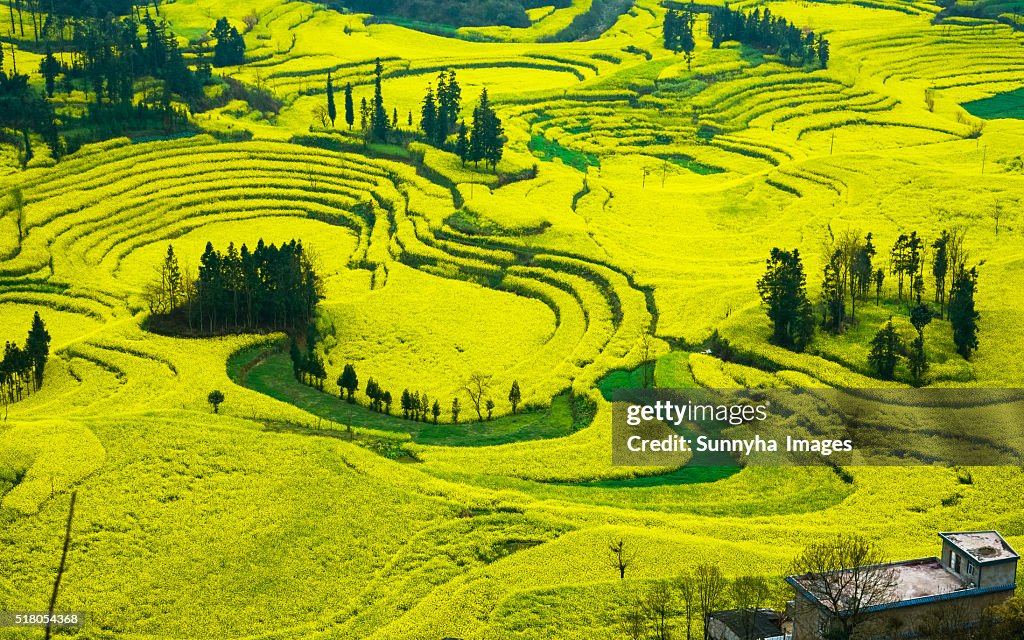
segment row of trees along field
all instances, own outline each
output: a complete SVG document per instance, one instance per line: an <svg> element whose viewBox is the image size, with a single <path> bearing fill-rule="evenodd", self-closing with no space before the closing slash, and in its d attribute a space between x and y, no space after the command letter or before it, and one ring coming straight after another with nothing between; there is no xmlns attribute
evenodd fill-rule
<svg viewBox="0 0 1024 640"><path fill-rule="evenodd" d="M304 352L295 339L291 340L289 352L294 375L297 381L323 391L328 376L323 358L317 351L315 337L309 334ZM431 400L426 393L404 389L399 399L403 419L424 422L432 421L437 424L442 413L442 406L439 399ZM463 387L480 422L493 419L493 413L497 406L490 394L491 376L476 372ZM370 401L369 409L390 415L395 398L390 391L382 387L380 382L371 378L367 381L365 392ZM359 389L359 379L354 365L350 363L345 365L337 380L340 397L351 404L356 403L355 394ZM512 413L517 415L522 399L521 389L517 380L511 384L508 397ZM462 408L458 397L453 397L450 406L451 423L458 424Z"/></svg>
<svg viewBox="0 0 1024 640"><path fill-rule="evenodd" d="M726 7L711 7L708 22L708 33L712 41L712 48L719 48L724 41L736 41L779 56L785 64L799 66L812 65L826 68L829 60L829 42L822 36L815 36L813 31L805 31L781 17L774 16L768 8L745 12ZM696 7L692 2L679 8L668 10L664 19L663 34L665 48L677 52L684 52L689 69L695 45L694 31Z"/></svg>
<svg viewBox="0 0 1024 640"><path fill-rule="evenodd" d="M173 332L183 331L207 333L264 330L292 330L306 326L312 318L318 301L323 297L322 282L314 267L314 259L300 242L293 240L280 246L264 244L261 239L252 252L243 244L239 250L232 242L225 253L218 252L209 242L200 259L196 278L181 267L171 245L161 265L159 278L146 289L145 298L152 314L151 326Z"/></svg>
<svg viewBox="0 0 1024 640"><path fill-rule="evenodd" d="M38 391L43 385L45 368L49 355L49 347L51 338L39 313L35 312L33 319L24 347L12 342L6 342L3 357L0 361L0 401L6 406L11 403L19 401L34 390Z"/></svg>
<svg viewBox="0 0 1024 640"><path fill-rule="evenodd" d="M755 626L755 612L767 609L782 610L793 592L781 576L750 575L728 579L718 564L704 563L685 569L674 578L642 583L625 580L627 570L634 571L639 558L632 545L623 539L614 539L607 546L607 564L624 580L616 613L618 630L623 638L631 640L660 640L709 638L711 615L729 608L733 611L743 639L761 637ZM899 579L878 545L856 534L840 534L811 542L791 562L787 569L789 575L815 577L827 617L825 627L831 629L825 637L831 640L850 640L880 616L880 605L888 603ZM955 603L949 605L945 615L929 616L913 623L913 627L905 630L917 636L963 640L1018 640L1024 636L1024 600L1017 597L987 609L980 617L957 609Z"/></svg>
<svg viewBox="0 0 1024 640"><path fill-rule="evenodd" d="M377 57L374 72L374 95L371 101L362 98L359 113L361 130L366 140L376 142L397 142L397 135L400 129L399 115L396 108L389 116L385 103L383 91L383 80L384 72L381 60ZM335 126L338 114L332 75L329 71L327 82L326 105L319 105L314 109L313 114L323 127ZM351 131L355 123L356 117L352 84L348 83L344 89L345 121ZM411 125L411 113L409 117Z"/></svg>
<svg viewBox="0 0 1024 640"><path fill-rule="evenodd" d="M493 170L501 160L507 140L502 122L491 104L486 87L482 91L479 103L474 110L470 127L460 116L462 109L462 91L454 70L447 70L439 73L435 90L433 85L428 84L420 113L420 128L423 141L437 148L452 152L459 156L464 167L469 161L477 165L482 162ZM394 142L400 140L401 125L396 108L389 117L383 92L383 66L378 58L374 73L374 94L371 100L362 99L359 108L359 125L367 141ZM323 127L335 127L339 114L332 75L328 73L326 103L314 108L314 116ZM357 122L352 83L347 83L343 89L344 120L351 131ZM413 115L408 113L407 123L410 128L413 124Z"/></svg>
<svg viewBox="0 0 1024 640"><path fill-rule="evenodd" d="M930 245L916 232L899 235L889 252L888 275L896 280L896 302L900 307L906 300L910 320L918 335L910 345L904 345L890 319L871 342L870 367L882 379L892 379L899 356L907 356L915 385L922 383L928 366L924 342L924 328L935 318L949 318L957 352L967 360L978 347L978 315L974 301L978 277L977 267L967 268L969 253L964 246L966 230L962 227L942 231ZM822 329L838 335L856 321L857 301L873 298L877 306L883 305L883 289L887 270L873 263L877 253L871 233L864 235L859 231L848 231L837 236L830 234L823 254L829 257L823 269L820 306ZM815 332L814 309L806 291L806 278L799 250L787 251L775 248L768 259L766 273L756 284L773 328L772 343L801 352L809 346ZM929 270L933 283L932 301L925 301L926 274Z"/></svg>

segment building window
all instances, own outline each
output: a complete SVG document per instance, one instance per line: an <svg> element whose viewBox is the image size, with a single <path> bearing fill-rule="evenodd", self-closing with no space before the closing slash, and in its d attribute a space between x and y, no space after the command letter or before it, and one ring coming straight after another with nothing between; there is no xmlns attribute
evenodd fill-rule
<svg viewBox="0 0 1024 640"><path fill-rule="evenodd" d="M954 552L951 554L952 558L952 570L956 573L961 573L961 560L960 555Z"/></svg>
<svg viewBox="0 0 1024 640"><path fill-rule="evenodd" d="M974 575L975 570L975 566L971 562L969 565L968 563L967 571L968 575Z"/></svg>

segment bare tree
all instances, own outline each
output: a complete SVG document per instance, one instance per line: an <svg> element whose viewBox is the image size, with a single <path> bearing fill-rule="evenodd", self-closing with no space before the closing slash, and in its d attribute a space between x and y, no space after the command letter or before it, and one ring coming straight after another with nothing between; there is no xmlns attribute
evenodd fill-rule
<svg viewBox="0 0 1024 640"><path fill-rule="evenodd" d="M687 640L692 640L693 617L698 606L696 583L694 575L690 570L686 570L676 578L676 585L683 607L683 612L686 622L686 636Z"/></svg>
<svg viewBox="0 0 1024 640"><path fill-rule="evenodd" d="M708 638L708 623L711 614L717 611L724 605L727 580L718 565L705 563L697 566L694 575L698 602L701 610L704 629L704 638Z"/></svg>
<svg viewBox="0 0 1024 640"><path fill-rule="evenodd" d="M994 220L995 224L995 235L998 236L1000 229L1000 221L1004 213L1004 208L1001 202L996 202L993 208L992 212L992 216Z"/></svg>
<svg viewBox="0 0 1024 640"><path fill-rule="evenodd" d="M636 595L628 598L625 609L621 612L618 626L623 635L630 640L644 640L647 636L648 626L644 608L644 604Z"/></svg>
<svg viewBox="0 0 1024 640"><path fill-rule="evenodd" d="M478 421L482 422L484 421L482 410L484 400L491 384L492 375L476 372L471 375L469 380L463 388L469 396L476 412L478 416Z"/></svg>
<svg viewBox="0 0 1024 640"><path fill-rule="evenodd" d="M255 10L252 10L251 12L243 17L242 20L245 26L245 32L247 33L252 31L259 22L259 17Z"/></svg>
<svg viewBox="0 0 1024 640"><path fill-rule="evenodd" d="M644 608L650 621L653 633L650 637L654 640L671 640L671 630L670 619L675 615L675 600L671 584L667 581L658 581L649 587L644 603Z"/></svg>
<svg viewBox="0 0 1024 640"><path fill-rule="evenodd" d="M827 623L836 637L851 638L854 632L872 617L871 607L891 602L898 581L895 569L889 565L877 545L856 534L841 534L832 538L811 543L794 559L792 569L802 587L812 594L827 611L829 618Z"/></svg>
<svg viewBox="0 0 1024 640"><path fill-rule="evenodd" d="M957 225L950 230L949 238L947 242L946 249L950 287L950 291L966 269L966 265L969 258L969 253L965 247L965 241L967 229L962 225Z"/></svg>
<svg viewBox="0 0 1024 640"><path fill-rule="evenodd" d="M626 570L633 563L633 554L627 549L625 541L621 539L610 541L608 546L609 552L609 564L620 573L620 579L624 579Z"/></svg>
<svg viewBox="0 0 1024 640"><path fill-rule="evenodd" d="M327 128L330 122L328 110L325 105L318 105L311 111L315 122L319 122L322 128Z"/></svg>
<svg viewBox="0 0 1024 640"><path fill-rule="evenodd" d="M770 597L770 590L767 580L760 576L742 576L734 580L729 588L736 608L740 613L742 626L740 636L741 640L754 640L756 628L755 622L757 612L763 607Z"/></svg>
<svg viewBox="0 0 1024 640"><path fill-rule="evenodd" d="M19 187L14 187L10 193L11 213L17 228L19 247L21 246L25 233L25 203L23 193Z"/></svg>

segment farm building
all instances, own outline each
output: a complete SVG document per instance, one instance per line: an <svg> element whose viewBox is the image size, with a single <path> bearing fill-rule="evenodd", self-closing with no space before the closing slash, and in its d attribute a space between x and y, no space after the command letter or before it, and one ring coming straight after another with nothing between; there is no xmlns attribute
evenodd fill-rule
<svg viewBox="0 0 1024 640"><path fill-rule="evenodd" d="M782 615L778 612L768 609L742 609L716 612L709 617L708 630L708 639L713 640L784 640L786 636L783 631L782 620Z"/></svg>
<svg viewBox="0 0 1024 640"><path fill-rule="evenodd" d="M1016 571L1019 556L996 531L941 533L942 556L891 563L877 568L889 572L887 591L871 603L863 602L861 611L870 615L858 635L862 637L891 637L895 634L917 633L942 619L945 623L964 627L976 624L988 607L1001 603L1014 596ZM786 578L797 594L789 604L789 616L792 621L792 640L820 640L831 618L844 611L834 611L822 591L822 581L816 573Z"/></svg>

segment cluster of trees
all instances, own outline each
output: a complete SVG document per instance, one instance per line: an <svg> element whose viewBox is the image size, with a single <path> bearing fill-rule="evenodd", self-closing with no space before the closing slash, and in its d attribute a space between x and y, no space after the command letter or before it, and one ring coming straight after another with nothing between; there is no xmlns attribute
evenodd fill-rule
<svg viewBox="0 0 1024 640"><path fill-rule="evenodd" d="M748 613L745 622L749 627L746 637L754 637L755 610L768 608L784 600L780 580L770 580L760 576L743 576L732 579L726 577L717 563L703 563L691 569L685 570L673 579L652 582L641 592L636 592L634 584L626 583L624 601L618 612L618 626L622 636L631 640L669 640L676 638L708 637L709 620L712 614L727 608L733 608ZM624 540L618 539L608 544L609 566L618 572L620 579L625 579L626 570L636 564L629 546Z"/></svg>
<svg viewBox="0 0 1024 640"><path fill-rule="evenodd" d="M663 35L665 48L677 53L683 52L690 70L692 62L692 55L695 48L695 41L693 29L695 21L694 13L689 9L682 10L668 9L664 20Z"/></svg>
<svg viewBox="0 0 1024 640"><path fill-rule="evenodd" d="M506 141L503 124L491 104L486 87L482 92L479 104L474 110L471 126L458 118L462 108L462 91L454 70L446 70L439 74L436 87L428 85L420 113L420 123L424 141L433 146L456 153L464 165L470 161L477 165L482 162L494 170L503 156ZM371 101L363 97L358 107L358 122L366 141L387 142L402 138L398 109L388 114L382 88L384 71L381 61L377 58L374 74L374 93ZM335 126L339 115L333 77L329 72L327 81L326 102L314 108L313 115L322 127ZM350 130L355 126L357 118L352 86L349 82L344 88L344 119ZM413 115L409 112L407 124L413 126Z"/></svg>
<svg viewBox="0 0 1024 640"><path fill-rule="evenodd" d="M31 87L25 68L20 74L14 56L9 55L10 73L3 72L3 55L0 51L0 127L22 132L24 166L33 157L31 133L40 135L58 159L81 144L105 135L120 135L123 131L157 128L172 132L188 122L188 110L176 104L179 100L195 110L210 106L202 88L212 79L212 67L209 61L207 43L214 39L212 62L218 66L245 62L245 38L222 17L210 34L203 37L189 50L195 54L195 63L188 62L177 38L159 16L159 3L153 2L158 18L154 18L147 4L121 0L107 0L34 2L17 0L9 3L10 35L25 38L25 22L30 20L36 41L34 47L42 57L38 70L43 79L44 92ZM51 101L63 94L70 96L73 91L83 91L87 97L86 109L80 112L63 110L57 118ZM158 83L146 82L146 93L139 99L136 89L152 77Z"/></svg>
<svg viewBox="0 0 1024 640"><path fill-rule="evenodd" d="M426 393L412 392L405 388L400 398L400 405L405 419L424 422L428 422L428 416L432 416L434 424L438 424L438 419L442 411L439 400L435 399L432 405Z"/></svg>
<svg viewBox="0 0 1024 640"><path fill-rule="evenodd" d="M295 339L291 340L290 355L296 380L322 391L327 375L322 356L317 353L315 335L307 337L307 349L303 353ZM431 401L426 393L404 389L399 398L402 417L409 420L427 422L432 419L437 424L443 408L438 398ZM496 404L490 396L491 376L475 372L463 388L467 394L480 422L492 419ZM366 383L365 392L370 401L369 409L390 415L394 397L378 382L371 378ZM359 389L359 378L353 363L345 364L337 382L341 399L354 404L355 394ZM508 399L513 414L518 414L522 400L521 388L517 380L511 384ZM451 423L458 424L462 409L459 397L454 397L450 406Z"/></svg>
<svg viewBox="0 0 1024 640"><path fill-rule="evenodd" d="M252 252L243 244L239 250L232 242L225 253L217 252L209 242L200 260L198 275L194 278L180 267L177 257L170 245L160 269L160 276L148 289L146 295L151 312L187 322L189 330L197 328L201 331L291 330L308 324L322 295L322 283L314 267L314 259L300 242L293 240L280 246L265 244L261 239Z"/></svg>
<svg viewBox="0 0 1024 640"><path fill-rule="evenodd" d="M461 91L454 70L439 74L436 93L429 84L422 104L420 125L427 142L439 148L450 150L460 157L464 167L468 161L478 165L481 161L494 170L503 156L506 141L503 124L490 102L487 89L483 89L479 104L474 110L471 128L458 118L461 108Z"/></svg>
<svg viewBox="0 0 1024 640"><path fill-rule="evenodd" d="M378 58L375 63L374 78L374 95L371 101L367 101L365 97L362 99L359 110L359 119L364 138L368 141L389 142L393 132L398 130L400 125L397 109L389 116L384 101L382 84L384 71L382 61ZM312 113L322 126L335 126L338 114L332 74L328 73L326 105L318 105ZM345 121L351 130L356 120L355 105L353 99L353 90L351 84L347 84L344 89L344 97Z"/></svg>
<svg viewBox="0 0 1024 640"><path fill-rule="evenodd" d="M120 19L109 14L102 17L64 17L59 25L60 42L47 42L47 52L40 69L50 97L58 90L68 93L77 87L94 97L91 107L94 118L105 107L121 107L120 112L128 112L135 104L135 83L142 78L153 77L163 81L165 92L146 106L152 108L169 102L171 92L187 100L201 98L203 85L211 76L209 64L205 61L202 49L197 51L199 58L196 71L190 68L174 34L169 30L165 21L157 21L148 13L140 19L134 14ZM56 82L58 76L62 76L62 83ZM54 47L60 47L56 56Z"/></svg>
<svg viewBox="0 0 1024 640"><path fill-rule="evenodd" d="M53 150L55 156L59 158L63 151L54 117L54 111L47 98L30 86L28 76L17 73L16 68L10 75L3 70L3 54L0 46L0 128L20 132L24 144L21 159L23 169L33 157L31 133L41 134Z"/></svg>
<svg viewBox="0 0 1024 640"><path fill-rule="evenodd" d="M827 68L830 53L828 40L821 36L815 36L813 31L805 31L783 18L774 16L768 8L747 13L726 7L714 8L710 14L708 30L714 48L718 48L723 41L734 40L780 56L785 63L801 66L813 64L822 68Z"/></svg>
<svg viewBox="0 0 1024 640"><path fill-rule="evenodd" d="M245 60L246 44L244 38L235 27L230 25L226 17L222 17L216 23L215 27L211 33L212 37L217 40L214 49L213 64L219 67L244 64Z"/></svg>
<svg viewBox="0 0 1024 640"><path fill-rule="evenodd" d="M369 408L374 411L390 415L393 398L392 394L381 386L378 381L374 380L373 378L369 378L366 385L366 394L370 401Z"/></svg>
<svg viewBox="0 0 1024 640"><path fill-rule="evenodd" d="M421 111L421 128L428 143L438 147L444 147L449 137L458 131L459 116L461 112L461 89L454 70L440 72L437 79L436 95L432 86L428 84L426 95L423 101Z"/></svg>
<svg viewBox="0 0 1024 640"><path fill-rule="evenodd" d="M19 401L26 395L38 390L43 386L45 368L49 355L49 346L51 338L40 315L36 311L24 347L12 342L6 342L3 357L0 361L0 401L6 406L11 403Z"/></svg>
<svg viewBox="0 0 1024 640"><path fill-rule="evenodd" d="M922 383L928 366L924 344L924 329L933 319L948 316L953 332L954 343L961 356L968 359L978 347L978 313L974 305L978 274L976 267L968 269L969 252L964 247L965 229L944 230L930 245L916 232L899 235L889 253L888 270L876 263L877 250L871 233L864 235L859 231L848 231L836 237L831 235L824 252L828 259L823 267L820 304L822 329L836 334L856 322L857 303L873 296L876 305L882 305L884 283L888 275L896 281L897 304L909 303L909 319L917 331L917 338L906 346L891 322L886 323L872 341L869 363L879 377L891 380L900 356L906 356L915 383ZM799 252L773 249L764 275L758 282L758 289L773 327L772 342L799 352L807 347L815 333L814 306L807 295L805 274ZM933 301L925 301L926 274L929 270L933 281Z"/></svg>
<svg viewBox="0 0 1024 640"><path fill-rule="evenodd" d="M290 344L290 354L293 370L293 374L300 383L308 385L322 391L327 377L326 367L322 357L315 348L315 340L307 339L307 350L304 354L300 349L297 342L293 337Z"/></svg>

